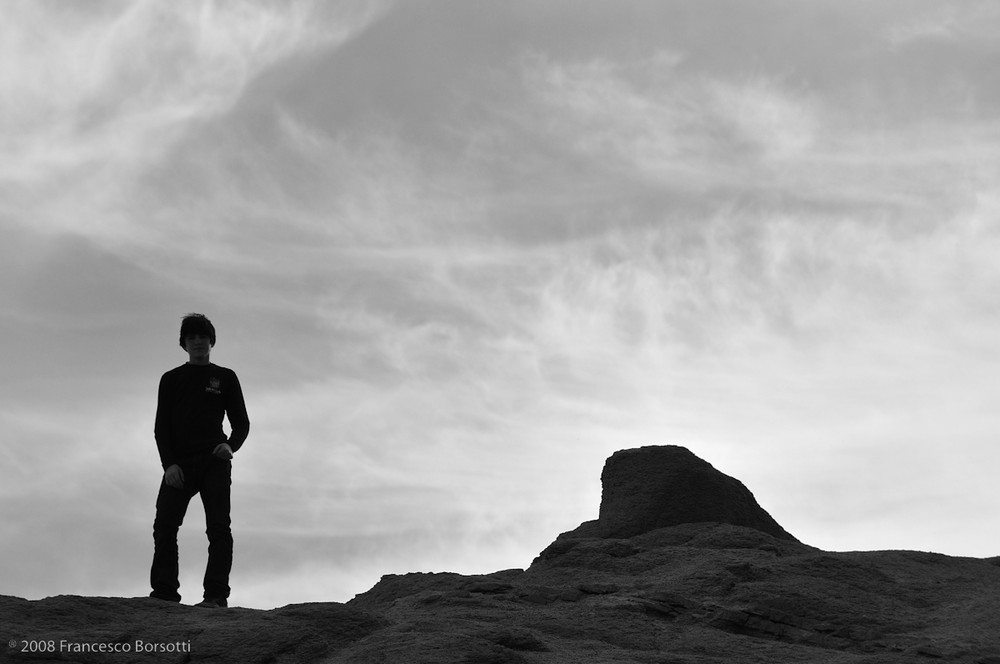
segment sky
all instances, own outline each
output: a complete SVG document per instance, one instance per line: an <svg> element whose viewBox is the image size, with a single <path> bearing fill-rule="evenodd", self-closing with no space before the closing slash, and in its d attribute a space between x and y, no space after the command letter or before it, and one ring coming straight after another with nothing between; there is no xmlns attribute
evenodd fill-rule
<svg viewBox="0 0 1000 664"><path fill-rule="evenodd" d="M208 314L219 333L212 360L239 373L253 427L234 461L232 604L260 609L311 601L347 601L388 574L447 571L472 575L525 566L560 533L598 516L603 461L618 449L680 444L749 487L765 510L801 541L830 551L908 549L976 557L999 556L1000 318L1000 5L978 0L378 0L276 1L10 0L0 23L0 333L1 593L33 599L62 594L129 596L147 595L155 497L162 472L152 435L158 377L188 359L177 343L180 320L188 311ZM195 497L180 533L184 603L200 601L206 546L200 500Z"/></svg>

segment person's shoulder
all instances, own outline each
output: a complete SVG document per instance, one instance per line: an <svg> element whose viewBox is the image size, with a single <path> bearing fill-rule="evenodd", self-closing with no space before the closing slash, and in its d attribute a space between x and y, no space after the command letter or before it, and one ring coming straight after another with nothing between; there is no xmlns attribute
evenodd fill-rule
<svg viewBox="0 0 1000 664"><path fill-rule="evenodd" d="M162 375L162 379L166 380L177 376L185 372L188 366L187 364L183 364L167 371Z"/></svg>
<svg viewBox="0 0 1000 664"><path fill-rule="evenodd" d="M231 377L236 378L236 373L233 369L212 363L211 366L216 373L225 375Z"/></svg>

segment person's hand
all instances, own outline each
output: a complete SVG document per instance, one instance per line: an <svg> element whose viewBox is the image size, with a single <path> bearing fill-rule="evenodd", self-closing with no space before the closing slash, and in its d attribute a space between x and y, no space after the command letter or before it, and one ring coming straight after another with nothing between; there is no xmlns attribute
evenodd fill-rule
<svg viewBox="0 0 1000 664"><path fill-rule="evenodd" d="M178 489L182 489L184 484L184 475L182 470L179 465L173 464L167 468L164 474L164 480L167 485Z"/></svg>
<svg viewBox="0 0 1000 664"><path fill-rule="evenodd" d="M213 455L219 458L224 460L228 460L233 458L233 452L230 446L226 443L221 443L215 447L213 451Z"/></svg>

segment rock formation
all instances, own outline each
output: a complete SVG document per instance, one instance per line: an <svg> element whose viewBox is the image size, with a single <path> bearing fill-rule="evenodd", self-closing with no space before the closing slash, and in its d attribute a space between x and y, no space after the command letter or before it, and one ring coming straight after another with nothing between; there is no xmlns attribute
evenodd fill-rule
<svg viewBox="0 0 1000 664"><path fill-rule="evenodd" d="M937 661L958 664L1000 664L1000 559L971 559L908 551L837 553L821 551L796 541L763 511L746 488L681 448L645 448L616 453L606 464L600 518L560 536L528 567L472 577L449 573L390 575L350 602L298 604L267 611L244 609L206 610L145 599L54 597L36 601L0 596L0 625L7 643L1 661L68 662L226 662L273 664L289 662L444 664L560 664L598 662L658 664L753 663L906 664Z"/></svg>
<svg viewBox="0 0 1000 664"><path fill-rule="evenodd" d="M598 521L582 524L577 534L622 538L632 537L660 528L690 523L713 522L748 527L770 534L779 539L795 540L759 505L750 491L738 480L720 472L685 448L677 446L652 446L615 452L607 461L602 474L603 493Z"/></svg>

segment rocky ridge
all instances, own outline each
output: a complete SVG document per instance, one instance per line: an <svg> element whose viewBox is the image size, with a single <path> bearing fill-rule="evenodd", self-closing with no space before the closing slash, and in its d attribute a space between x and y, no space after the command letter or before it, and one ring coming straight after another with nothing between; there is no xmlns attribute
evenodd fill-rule
<svg viewBox="0 0 1000 664"><path fill-rule="evenodd" d="M9 644L0 654L2 661L65 662L190 662L473 663L494 664L606 662L665 664L788 662L874 664L926 662L1000 664L1000 559L972 559L909 551L833 553L797 542L760 507L748 489L683 448L668 446L621 451L609 458L602 475L603 491L600 517L556 538L528 567L472 577L449 573L390 575L349 602L297 604L266 611L236 608L214 612L150 600L61 596L35 601L0 596L0 624ZM36 643L34 651L26 650L17 639L28 634Z"/></svg>

